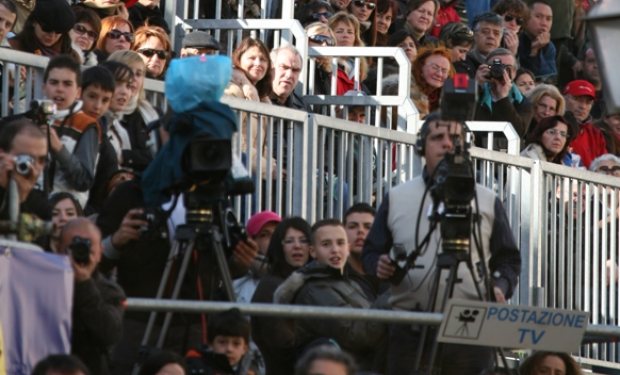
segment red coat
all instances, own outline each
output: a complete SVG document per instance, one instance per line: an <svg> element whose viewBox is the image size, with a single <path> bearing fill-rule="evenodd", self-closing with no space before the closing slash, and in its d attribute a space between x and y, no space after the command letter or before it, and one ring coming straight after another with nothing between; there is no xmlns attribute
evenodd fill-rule
<svg viewBox="0 0 620 375"><path fill-rule="evenodd" d="M606 142L603 134L600 129L590 122L587 122L579 126L579 131L577 135L570 145L572 151L580 156L585 167L588 168L593 160L597 157L607 153Z"/></svg>
<svg viewBox="0 0 620 375"><path fill-rule="evenodd" d="M441 5L439 10L435 19L435 23L430 33L430 35L438 38L442 27L447 24L453 22L461 22L461 19L455 7L457 2L453 1L452 3L445 5Z"/></svg>

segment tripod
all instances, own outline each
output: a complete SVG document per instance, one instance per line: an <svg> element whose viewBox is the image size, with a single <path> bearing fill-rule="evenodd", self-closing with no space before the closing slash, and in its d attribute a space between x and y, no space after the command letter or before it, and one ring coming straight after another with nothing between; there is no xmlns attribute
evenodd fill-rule
<svg viewBox="0 0 620 375"><path fill-rule="evenodd" d="M211 277L209 297L214 297L217 281L221 281L226 297L229 301L235 301L235 296L232 284L232 280L225 253L224 244L229 247L233 240L229 231L229 227L240 228L235 218L231 211L226 210L226 195L219 189L202 188L202 189L188 193L184 197L187 223L176 228L175 237L156 295L156 299L162 299L170 281L172 270L176 261L180 260L180 266L170 298L177 299L179 295L189 267L190 260L195 256L211 255L207 260L215 259L218 275L211 273L207 276ZM157 318L157 312L151 312L141 344L140 352L144 355L148 354L149 343ZM164 342L173 317L173 312L167 312L155 346L158 350L164 346ZM135 364L133 373L135 375L139 372L139 364Z"/></svg>

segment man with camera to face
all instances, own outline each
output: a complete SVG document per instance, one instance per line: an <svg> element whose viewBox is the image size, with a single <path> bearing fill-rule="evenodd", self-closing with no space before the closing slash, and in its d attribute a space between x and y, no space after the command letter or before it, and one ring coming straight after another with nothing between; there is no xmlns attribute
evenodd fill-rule
<svg viewBox="0 0 620 375"><path fill-rule="evenodd" d="M437 113L428 116L419 133L416 148L417 153L424 157L426 164L422 175L390 190L380 205L363 248L362 260L367 273L392 282L389 301L393 309L413 311L439 311L446 286L447 269L437 267L438 255L447 253L441 226L448 225L454 229L455 223L441 220L433 231L433 221L438 219L429 215L438 209L434 205L433 192L425 194L425 190L431 187L437 187L444 176L442 164L447 155L465 147L465 133L461 124L453 121L442 121ZM496 302L505 302L516 289L521 262L519 250L514 240L503 206L493 192L479 185L475 186L471 175L471 190L478 203L475 207L472 198L472 218L479 218L480 232L479 240L480 250L472 239L468 255L474 269L470 273L465 262L459 263L453 298L480 299L477 292L478 287L485 297L488 293ZM429 365L427 356L433 343L421 341L421 326L395 325L390 328L388 355L388 375L412 374L418 347L424 347L422 364ZM442 354L433 365L442 365L441 374L477 374L491 367L493 360L493 350L489 348L451 344L442 346ZM401 261L402 257L395 253L400 249L406 257L417 253L417 257L408 266ZM430 307L434 280L439 280L436 304ZM472 228L465 228L473 240ZM440 278L435 279L437 272L442 272ZM419 246L424 241L428 246ZM490 277L490 284L484 281ZM398 280L398 273L403 276Z"/></svg>
<svg viewBox="0 0 620 375"><path fill-rule="evenodd" d="M85 218L77 218L67 223L61 232L59 253L70 256L75 279L73 302L72 353L81 359L90 369L91 374L111 374L108 362L110 348L120 340L122 333L123 304L125 299L125 294L118 285L105 278L98 272L97 268L102 256L101 235L99 230L92 222Z"/></svg>
<svg viewBox="0 0 620 375"><path fill-rule="evenodd" d="M47 144L43 132L30 119L20 118L8 122L0 128L0 220L8 220L10 203L8 193L9 182L11 178L15 181L20 205L20 212L33 214L44 220L49 220L51 216L51 210L45 196L42 191L33 189L44 168L47 154Z"/></svg>
<svg viewBox="0 0 620 375"><path fill-rule="evenodd" d="M498 48L489 53L486 59L486 63L479 66L475 76L479 89L479 95L474 118L475 121L495 121L510 122L521 138L523 138L533 115L532 106L526 97L522 95L513 81L518 68L516 60L510 51L504 48ZM498 145L502 150L502 145Z"/></svg>

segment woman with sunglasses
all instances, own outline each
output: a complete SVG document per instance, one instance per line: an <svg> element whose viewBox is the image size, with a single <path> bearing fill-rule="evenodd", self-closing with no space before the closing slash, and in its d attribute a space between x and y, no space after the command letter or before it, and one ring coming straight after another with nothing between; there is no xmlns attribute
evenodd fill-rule
<svg viewBox="0 0 620 375"><path fill-rule="evenodd" d="M34 9L27 18L22 31L13 38L9 39L9 43L13 49L21 51L49 57L53 57L62 54L69 54L79 61L80 59L77 52L72 48L72 44L69 32L75 23L75 17L73 11L66 1L62 0L48 0L37 2Z"/></svg>
<svg viewBox="0 0 620 375"><path fill-rule="evenodd" d="M101 21L99 17L95 12L88 8L80 6L72 6L76 18L76 22L72 29L69 32L73 44L81 50L81 64L87 66L95 66L98 62L96 54L93 51L101 29Z"/></svg>
<svg viewBox="0 0 620 375"><path fill-rule="evenodd" d="M539 122L529 135L526 141L526 147L521 153L522 156L537 160L542 160L557 164L562 164L571 166L570 157L570 153L568 153L568 148L573 136L571 129L566 120L561 116L551 116L543 119Z"/></svg>
<svg viewBox="0 0 620 375"><path fill-rule="evenodd" d="M101 29L97 43L95 52L97 55L99 61L105 61L110 54L116 51L123 50L129 50L134 40L133 27L128 20L120 16L111 16L103 19Z"/></svg>
<svg viewBox="0 0 620 375"><path fill-rule="evenodd" d="M527 19L529 11L527 5L521 0L501 0L497 2L493 8L493 12L501 16L503 20L503 25L504 31L502 39L501 46L511 51L516 56L519 44L519 34L524 23L524 20Z"/></svg>
<svg viewBox="0 0 620 375"><path fill-rule="evenodd" d="M285 219L276 226L270 241L267 252L268 273L261 278L252 299L252 303L273 303L273 294L280 284L296 270L305 265L310 260L309 245L311 233L311 227L305 220L299 217L285 218ZM294 321L287 319L264 317L252 317L252 336L264 357L267 375L292 374L297 354L289 343L294 341Z"/></svg>
<svg viewBox="0 0 620 375"><path fill-rule="evenodd" d="M303 27L305 27L314 22L319 22L327 24L329 19L334 13L333 9L330 4L322 0L314 0L299 8L300 9L296 12L296 16L295 18L299 20Z"/></svg>
<svg viewBox="0 0 620 375"><path fill-rule="evenodd" d="M330 95L331 89L331 77L332 67L330 58L326 57L315 57L314 80L314 84L310 93L313 95ZM335 36L332 30L327 24L320 22L316 22L306 26L306 32L308 36L308 47L331 47L335 46Z"/></svg>
<svg viewBox="0 0 620 375"><path fill-rule="evenodd" d="M168 61L171 55L171 43L169 38L164 29L156 26L144 26L135 31L135 41L132 49L141 55L146 65L147 70L145 75L149 78L158 79L163 79Z"/></svg>
<svg viewBox="0 0 620 375"><path fill-rule="evenodd" d="M376 41L376 14L375 10L377 0L354 0L349 4L348 11L356 17L360 25L361 38L367 46L374 46Z"/></svg>

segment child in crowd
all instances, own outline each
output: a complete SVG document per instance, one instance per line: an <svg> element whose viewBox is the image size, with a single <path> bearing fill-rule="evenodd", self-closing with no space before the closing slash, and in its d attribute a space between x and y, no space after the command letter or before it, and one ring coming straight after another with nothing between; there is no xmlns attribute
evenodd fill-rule
<svg viewBox="0 0 620 375"><path fill-rule="evenodd" d="M74 194L83 207L87 201L89 189L93 186L101 133L96 120L83 111L83 102L79 99L81 91L81 72L79 63L70 56L66 55L60 55L51 59L44 73L43 92L47 98L55 103L57 112L50 117L53 121L52 126L41 125L41 129L46 133L49 141L49 149L52 159L45 172L43 183L46 192L53 192L66 191Z"/></svg>
<svg viewBox="0 0 620 375"><path fill-rule="evenodd" d="M82 75L82 91L83 111L97 120L99 124L102 134L107 134L108 128L108 120L104 115L108 112L115 90L115 79L113 75L109 70L102 66L95 66L84 71ZM99 211L105 193L105 188L107 183L110 178L118 169L118 163L116 154L112 145L107 137L102 137L99 150L99 159L95 173L95 182L90 192L86 210L88 214Z"/></svg>

